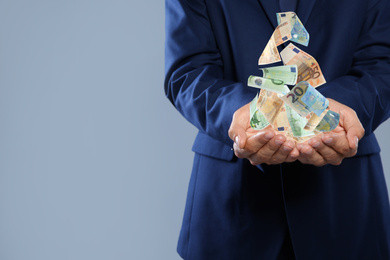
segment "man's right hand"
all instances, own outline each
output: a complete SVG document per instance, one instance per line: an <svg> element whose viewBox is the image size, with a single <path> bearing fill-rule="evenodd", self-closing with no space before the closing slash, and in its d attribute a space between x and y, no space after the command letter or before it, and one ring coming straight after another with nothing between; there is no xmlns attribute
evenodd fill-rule
<svg viewBox="0 0 390 260"><path fill-rule="evenodd" d="M235 111L229 131L229 136L234 142L233 148L236 156L240 158L246 158L254 165L265 163L268 164L279 164L285 162L294 162L299 156L299 152L297 149L293 140L287 140L285 136L278 134L269 126L262 130L255 130L250 127L250 120L249 116L250 112L250 103Z"/></svg>

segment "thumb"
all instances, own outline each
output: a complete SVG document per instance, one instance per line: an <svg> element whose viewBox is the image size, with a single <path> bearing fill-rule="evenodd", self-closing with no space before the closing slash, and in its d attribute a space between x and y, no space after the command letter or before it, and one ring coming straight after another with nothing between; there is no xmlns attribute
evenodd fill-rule
<svg viewBox="0 0 390 260"><path fill-rule="evenodd" d="M358 141L364 136L365 131L362 125L355 112L355 111L351 110L351 111L343 115L343 119L342 125L346 131L347 135L348 142L351 149L357 149L358 145Z"/></svg>
<svg viewBox="0 0 390 260"><path fill-rule="evenodd" d="M359 137L360 135L360 131L355 127L353 127L348 130L350 131L347 131L347 137L349 145L350 148L354 150L358 148L358 144L359 140L363 137ZM363 131L364 133L364 130Z"/></svg>
<svg viewBox="0 0 390 260"><path fill-rule="evenodd" d="M241 149L245 147L247 137L246 132L247 127L248 129L249 121L249 104L247 104L239 109L234 113L232 121L228 133L230 138L234 141L237 146Z"/></svg>
<svg viewBox="0 0 390 260"><path fill-rule="evenodd" d="M237 133L234 139L235 144L241 149L243 149L245 147L246 143L247 135L246 137L246 132L244 130L240 128L241 129L237 129Z"/></svg>

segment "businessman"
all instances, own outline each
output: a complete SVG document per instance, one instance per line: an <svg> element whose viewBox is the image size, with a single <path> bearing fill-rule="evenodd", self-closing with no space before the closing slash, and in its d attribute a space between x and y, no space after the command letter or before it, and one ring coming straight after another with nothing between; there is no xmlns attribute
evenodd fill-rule
<svg viewBox="0 0 390 260"><path fill-rule="evenodd" d="M185 259L390 259L390 216L389 201L380 156L380 149L373 131L390 116L390 15L390 0L301 0L297 1L277 0L166 0L166 71L165 88L166 94L178 111L199 130L193 146L195 157L177 251ZM298 144L269 128L257 132L249 127L249 103L256 94L256 90L246 87L248 75L258 75L257 60L277 25L276 12L295 11L310 34L309 47L299 46L318 61L328 83L317 88L330 102L330 109L340 113L340 125L333 131Z"/></svg>

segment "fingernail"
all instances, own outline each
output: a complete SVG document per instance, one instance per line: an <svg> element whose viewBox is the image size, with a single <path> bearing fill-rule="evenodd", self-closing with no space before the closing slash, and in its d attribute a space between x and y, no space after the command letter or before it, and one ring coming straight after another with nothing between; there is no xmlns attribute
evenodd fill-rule
<svg viewBox="0 0 390 260"><path fill-rule="evenodd" d="M238 147L239 147L239 136L236 136L235 138L235 142Z"/></svg>
<svg viewBox="0 0 390 260"><path fill-rule="evenodd" d="M285 142L279 139L276 139L275 142L275 144L280 145L281 145Z"/></svg>
<svg viewBox="0 0 390 260"><path fill-rule="evenodd" d="M358 148L358 144L359 140L357 136L355 136L355 138L356 150Z"/></svg>
<svg viewBox="0 0 390 260"><path fill-rule="evenodd" d="M284 151L290 151L293 149L291 147L284 145L283 148Z"/></svg>
<svg viewBox="0 0 390 260"><path fill-rule="evenodd" d="M308 149L305 151L303 151L304 153L309 155L310 154L314 151L313 150L311 147L310 149Z"/></svg>
<svg viewBox="0 0 390 260"><path fill-rule="evenodd" d="M272 133L268 133L264 136L266 140L269 140L273 138L274 134Z"/></svg>

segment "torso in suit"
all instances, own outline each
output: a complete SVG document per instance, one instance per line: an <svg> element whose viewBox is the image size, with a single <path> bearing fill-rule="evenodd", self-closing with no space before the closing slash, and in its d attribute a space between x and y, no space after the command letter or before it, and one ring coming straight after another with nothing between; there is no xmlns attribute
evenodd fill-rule
<svg viewBox="0 0 390 260"><path fill-rule="evenodd" d="M296 162L270 166L266 165L253 166L245 159L236 158L231 148L233 143L228 136L228 130L233 114L237 109L251 101L257 91L246 86L248 75L259 75L257 60L277 25L276 13L281 11L278 1L260 0L166 0L166 75L165 88L167 96L183 116L200 130L193 147L195 156L178 248L179 255L186 259L390 259L390 213L388 196L379 153L379 146L373 133L376 128L390 116L390 9L390 1L386 0L326 0L300 0L295 11L310 35L309 47L297 46L314 57L320 65L327 83L317 88L325 97L332 98L354 109L365 129L365 136L359 143L358 155L343 160L342 165L317 167Z"/></svg>

